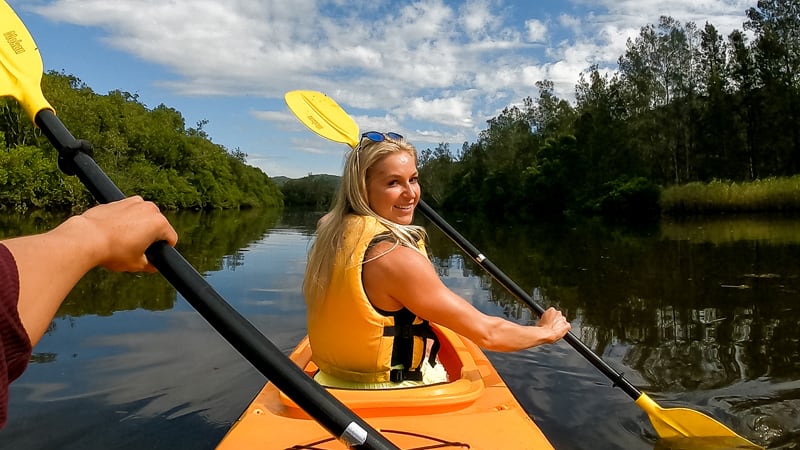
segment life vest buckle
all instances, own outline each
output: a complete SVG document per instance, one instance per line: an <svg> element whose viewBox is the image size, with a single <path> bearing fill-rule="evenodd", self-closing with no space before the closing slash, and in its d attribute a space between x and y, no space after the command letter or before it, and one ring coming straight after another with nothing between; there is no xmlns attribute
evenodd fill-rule
<svg viewBox="0 0 800 450"><path fill-rule="evenodd" d="M405 381L423 381L423 376L422 372L418 370L412 371L407 370L403 369L391 369L390 372L390 381L395 383L399 383Z"/></svg>

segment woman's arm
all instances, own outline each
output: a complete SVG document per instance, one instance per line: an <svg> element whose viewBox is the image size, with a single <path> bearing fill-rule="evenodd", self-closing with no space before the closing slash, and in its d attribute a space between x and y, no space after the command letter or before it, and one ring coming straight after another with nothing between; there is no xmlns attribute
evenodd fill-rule
<svg viewBox="0 0 800 450"><path fill-rule="evenodd" d="M33 346L39 341L63 300L83 275L96 266L102 266L114 271L141 271L154 272L155 268L147 262L144 252L149 245L161 239L175 246L177 234L155 204L143 201L141 197L131 197L120 201L94 207L80 215L71 217L51 231L41 234L10 239L2 242L13 254L18 270L20 284L18 306L19 315Z"/></svg>
<svg viewBox="0 0 800 450"><path fill-rule="evenodd" d="M444 285L432 265L424 256L412 249L400 246L390 250L392 243L384 242L374 246L365 258L368 262L363 267L362 280L369 299L378 308L392 312L404 306L421 318L446 327L468 338L484 349L495 351L514 351L560 340L570 329L570 325L559 310L550 308L541 316L536 326L523 326L501 318L484 314ZM372 261L369 257L385 253Z"/></svg>

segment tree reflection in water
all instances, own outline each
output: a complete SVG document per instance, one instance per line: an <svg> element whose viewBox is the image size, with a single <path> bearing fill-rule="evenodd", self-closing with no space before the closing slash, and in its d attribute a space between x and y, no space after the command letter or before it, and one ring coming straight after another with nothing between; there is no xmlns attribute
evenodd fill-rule
<svg viewBox="0 0 800 450"><path fill-rule="evenodd" d="M623 355L615 362L636 370L645 384L639 388L649 393L673 398L709 395L707 409L724 408L751 431L750 437L772 447L800 441L800 330L800 219L780 217L746 217L676 222L663 221L658 228L636 230L607 227L597 222L555 226L495 225L467 219L460 223L460 231L520 286L540 292L543 305L556 305L581 326L572 331L599 355ZM482 276L494 302L503 305L505 313L522 319L520 303L492 283L474 262L460 260L465 270ZM441 234L432 233L432 249L440 275L453 268L451 244Z"/></svg>

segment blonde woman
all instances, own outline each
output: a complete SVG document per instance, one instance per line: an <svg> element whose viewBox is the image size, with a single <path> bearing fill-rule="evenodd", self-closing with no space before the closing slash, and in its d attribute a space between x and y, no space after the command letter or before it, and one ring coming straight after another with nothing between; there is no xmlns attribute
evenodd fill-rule
<svg viewBox="0 0 800 450"><path fill-rule="evenodd" d="M550 308L541 317L536 326L523 326L498 317L485 315L444 285L427 257L424 245L425 230L411 224L421 192L418 176L416 149L399 134L372 132L362 134L359 145L348 154L340 187L332 210L320 220L315 241L311 248L304 284L304 291L308 312L308 332L314 360L320 369L315 379L325 386L370 389L403 387L447 381L443 371L430 370L435 365L436 341L428 323L436 323L468 338L484 349L494 351L514 351L560 340L570 329L570 325L560 311Z"/></svg>

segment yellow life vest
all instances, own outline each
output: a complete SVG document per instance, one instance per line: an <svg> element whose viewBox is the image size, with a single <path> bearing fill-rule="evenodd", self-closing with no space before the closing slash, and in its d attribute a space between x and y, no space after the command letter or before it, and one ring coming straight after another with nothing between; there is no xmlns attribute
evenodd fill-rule
<svg viewBox="0 0 800 450"><path fill-rule="evenodd" d="M331 277L323 299L315 301L306 300L308 333L314 361L322 372L344 380L366 383L397 382L422 379L420 368L425 354L426 338L435 339L431 357L431 365L435 364L435 352L438 348L438 343L428 323L404 308L397 312L389 313L378 311L368 299L362 284L362 269L365 254L372 240L379 235L390 231L377 220L368 216L350 215L346 219L342 248L337 251Z"/></svg>

